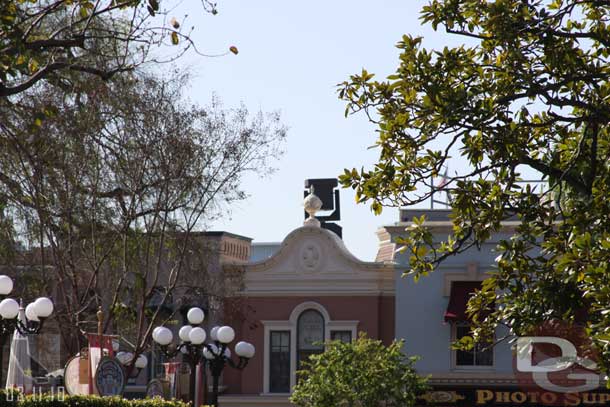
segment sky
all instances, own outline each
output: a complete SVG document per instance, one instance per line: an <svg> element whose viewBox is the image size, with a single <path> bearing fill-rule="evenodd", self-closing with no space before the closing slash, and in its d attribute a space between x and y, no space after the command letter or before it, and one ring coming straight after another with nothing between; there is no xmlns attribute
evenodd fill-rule
<svg viewBox="0 0 610 407"><path fill-rule="evenodd" d="M439 49L456 41L443 32L435 32L428 26L422 27L419 20L420 8L428 2L422 0L382 1L343 0L302 2L271 0L217 0L219 13L214 16L203 14L200 0L185 0L173 12L181 21L185 14L189 14L182 27L194 26L193 37L200 51L210 54L222 53L234 44L240 54L208 59L190 52L176 63L190 69L194 76L189 98L205 106L216 93L228 108L242 102L252 111L281 111L282 122L288 127L285 155L274 163L277 172L264 178L249 176L244 179L243 187L250 196L244 201L231 206L231 214L209 226L209 230L223 230L253 238L255 242L277 242L303 223L303 183L306 178L335 178L346 168L369 167L376 162L378 151L369 148L376 140L375 127L362 116L344 117L345 104L336 97L337 84L364 68L382 78L392 73L398 65L398 50L394 47L404 34L423 36L425 47ZM341 222L345 244L356 257L369 261L374 259L378 243L375 231L382 226L398 221L398 209L387 208L380 216L375 216L366 205L355 203L353 190L341 189Z"/></svg>

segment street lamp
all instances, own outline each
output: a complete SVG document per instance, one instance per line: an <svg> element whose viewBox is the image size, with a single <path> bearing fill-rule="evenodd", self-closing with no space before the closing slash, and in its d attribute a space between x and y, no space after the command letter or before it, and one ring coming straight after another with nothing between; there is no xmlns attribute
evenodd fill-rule
<svg viewBox="0 0 610 407"><path fill-rule="evenodd" d="M0 275L0 298L4 298L0 301L0 383L2 380L3 348L11 333L16 330L23 335L39 333L46 318L50 316L53 311L53 303L49 298L41 297L29 304L25 308L25 319L19 318L19 313L23 306L15 300L11 298L5 298L13 291L13 282L11 278L5 275Z"/></svg>
<svg viewBox="0 0 610 407"><path fill-rule="evenodd" d="M231 353L227 345L234 340L235 334L234 330L229 326L223 326L219 327L213 327L210 332L210 337L214 343L206 345L203 351L204 358L209 362L212 379L212 397L211 404L218 407L218 392L219 378L226 364L234 368L241 370L245 368L250 360L255 354L255 347L251 344L247 342L241 341L236 344L234 349L239 359L236 364L231 357Z"/></svg>
<svg viewBox="0 0 610 407"><path fill-rule="evenodd" d="M137 358L135 362L135 369L136 367L135 375L132 370L132 373L127 378L136 378L140 374L141 370L145 368L148 364L148 360L146 356L141 353ZM117 353L116 357L123 366L125 370L128 365L132 362L134 355L133 353L129 352L122 351Z"/></svg>
<svg viewBox="0 0 610 407"><path fill-rule="evenodd" d="M235 334L233 328L226 326L212 328L210 332L211 343L204 343L207 336L205 330L198 326L204 319L204 312L199 308L194 307L189 310L187 314L189 325L182 326L178 333L181 343L170 350L169 346L173 340L172 331L165 327L156 327L153 331L152 335L155 342L160 345L162 351L167 357L172 358L182 352L190 367L190 398L194 402L195 396L196 366L203 362L203 375L205 375L205 366L209 364L213 381L211 405L218 406L218 380L226 364L240 370L245 368L250 358L254 356L255 351L254 346L246 342L239 342L234 349L239 358L237 363L232 360L228 344L233 341Z"/></svg>

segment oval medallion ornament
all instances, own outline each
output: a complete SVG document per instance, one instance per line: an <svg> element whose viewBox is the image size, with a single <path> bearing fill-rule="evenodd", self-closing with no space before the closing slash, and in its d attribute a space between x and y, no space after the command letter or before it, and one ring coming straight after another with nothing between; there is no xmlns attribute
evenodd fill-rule
<svg viewBox="0 0 610 407"><path fill-rule="evenodd" d="M100 359L95 376L95 384L100 396L122 396L126 382L124 371L119 361L115 358L105 356Z"/></svg>
<svg viewBox="0 0 610 407"><path fill-rule="evenodd" d="M322 259L322 255L320 247L315 243L310 241L305 243L301 248L300 253L300 263L303 268L309 271L315 271L319 268Z"/></svg>

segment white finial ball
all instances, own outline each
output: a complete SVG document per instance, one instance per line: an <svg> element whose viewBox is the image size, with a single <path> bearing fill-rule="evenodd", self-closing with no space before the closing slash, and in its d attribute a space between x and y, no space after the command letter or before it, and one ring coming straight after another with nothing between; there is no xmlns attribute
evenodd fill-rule
<svg viewBox="0 0 610 407"><path fill-rule="evenodd" d="M304 199L303 205L306 212L312 217L314 217L316 212L318 212L321 208L323 203L322 203L321 199L312 192Z"/></svg>

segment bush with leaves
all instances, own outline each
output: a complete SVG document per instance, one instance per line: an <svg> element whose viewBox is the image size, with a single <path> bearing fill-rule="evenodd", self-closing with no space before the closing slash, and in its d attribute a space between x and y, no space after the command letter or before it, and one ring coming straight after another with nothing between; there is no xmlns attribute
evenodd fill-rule
<svg viewBox="0 0 610 407"><path fill-rule="evenodd" d="M335 341L327 343L325 352L317 355L312 355L306 365L306 369L298 372L299 378L298 384L294 387L290 402L303 407L349 406L376 407L383 401L388 406L414 406L418 395L426 389L426 380L418 375L413 366L417 358L405 356L402 351L403 341L393 341L389 346L385 346L382 341L369 338L362 332L358 339L350 343Z"/></svg>
<svg viewBox="0 0 610 407"><path fill-rule="evenodd" d="M71 396L58 393L24 395L15 390L3 390L0 390L0 405L3 407L102 407L189 407L188 403L174 400L170 401L159 398L150 399L130 400L119 397L81 396Z"/></svg>

